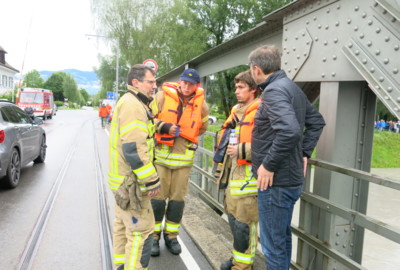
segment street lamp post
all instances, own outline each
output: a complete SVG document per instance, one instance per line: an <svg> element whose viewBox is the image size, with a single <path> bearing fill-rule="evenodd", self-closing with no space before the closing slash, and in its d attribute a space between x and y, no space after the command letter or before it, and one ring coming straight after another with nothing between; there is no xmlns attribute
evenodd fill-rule
<svg viewBox="0 0 400 270"><path fill-rule="evenodd" d="M115 95L114 93L115 100L117 100L118 94L118 89L119 73L119 47L117 42L117 46L116 51L117 49L116 56L116 80L115 91Z"/></svg>

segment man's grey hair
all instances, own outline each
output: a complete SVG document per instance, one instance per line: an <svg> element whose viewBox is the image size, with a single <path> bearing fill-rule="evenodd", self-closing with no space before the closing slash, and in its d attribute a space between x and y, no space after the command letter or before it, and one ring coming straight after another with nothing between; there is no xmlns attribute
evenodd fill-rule
<svg viewBox="0 0 400 270"><path fill-rule="evenodd" d="M264 74L268 74L272 73L281 69L281 55L282 57L280 50L274 45L265 45L256 49L251 52L248 58L249 64L249 66L256 66L260 67Z"/></svg>
<svg viewBox="0 0 400 270"><path fill-rule="evenodd" d="M132 66L128 74L127 79L127 84L132 86L132 80L135 79L140 80L138 81L143 81L146 73L146 71L147 71L151 72L155 77L155 71L151 68L150 67L143 64L137 64L133 66Z"/></svg>

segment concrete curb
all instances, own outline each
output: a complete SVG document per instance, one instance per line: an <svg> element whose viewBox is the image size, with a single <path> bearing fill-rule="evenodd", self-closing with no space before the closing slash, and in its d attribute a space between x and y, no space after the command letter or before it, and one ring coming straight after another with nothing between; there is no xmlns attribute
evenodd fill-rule
<svg viewBox="0 0 400 270"><path fill-rule="evenodd" d="M210 263L214 269L220 269L220 263L232 257L231 252L233 244L233 241L229 225L225 220L212 209L195 194L191 192L185 197L185 208L182 222L182 226ZM266 269L263 255L259 251L257 254L253 269Z"/></svg>

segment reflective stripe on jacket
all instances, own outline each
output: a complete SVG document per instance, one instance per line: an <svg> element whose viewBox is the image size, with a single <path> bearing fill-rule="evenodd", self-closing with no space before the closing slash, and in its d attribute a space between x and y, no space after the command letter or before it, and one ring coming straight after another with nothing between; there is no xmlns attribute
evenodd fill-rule
<svg viewBox="0 0 400 270"><path fill-rule="evenodd" d="M230 179L229 182L229 189L231 194L234 195L240 195L253 194L257 195L257 179L253 177L252 176L252 166L250 165L244 164L246 165L241 165L241 169L245 172L245 176L244 179L234 180L236 179Z"/></svg>
<svg viewBox="0 0 400 270"><path fill-rule="evenodd" d="M109 161L108 182L111 189L115 191L122 183L126 175L133 171L139 183L140 188L142 192L146 192L159 186L158 176L153 164L154 156L154 139L155 127L153 121L148 116L148 107L134 95L128 92L120 98L115 108L110 130L110 142ZM131 145L129 156L125 156L123 150L123 145ZM138 90L129 86L128 89L137 94Z"/></svg>
<svg viewBox="0 0 400 270"><path fill-rule="evenodd" d="M172 153L170 151L170 147L166 145L160 145L160 146L156 148L155 153L156 159L156 163L163 165L165 165L175 167L181 167L192 166L194 161L194 156L195 150L192 150L188 148L186 150L184 154Z"/></svg>
<svg viewBox="0 0 400 270"><path fill-rule="evenodd" d="M165 99L163 108L157 117L161 121L178 125L180 126L180 132L178 135L197 144L198 140L199 130L202 125L202 108L204 100L204 91L201 87L197 89L192 99L187 103L185 108L179 109L179 106L182 106L179 98L177 89L179 85L178 83L163 83L162 88L165 94ZM174 138L168 134L161 134L157 133L156 138L158 143L165 144L171 146L174 144Z"/></svg>

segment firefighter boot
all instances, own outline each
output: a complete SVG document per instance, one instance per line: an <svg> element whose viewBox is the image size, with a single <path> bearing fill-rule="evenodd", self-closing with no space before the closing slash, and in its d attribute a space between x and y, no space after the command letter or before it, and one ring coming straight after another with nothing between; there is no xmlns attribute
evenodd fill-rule
<svg viewBox="0 0 400 270"><path fill-rule="evenodd" d="M159 239L153 239L153 241L151 251L151 256L154 257L159 256L160 254L160 252Z"/></svg>
<svg viewBox="0 0 400 270"><path fill-rule="evenodd" d="M231 270L234 265L232 261L233 259L234 258L230 258L229 260L223 262L220 267L220 270Z"/></svg>
<svg viewBox="0 0 400 270"><path fill-rule="evenodd" d="M181 252L181 247L179 243L177 238L172 238L171 240L167 234L164 234L164 238L167 249L173 254L175 255L179 255Z"/></svg>
<svg viewBox="0 0 400 270"><path fill-rule="evenodd" d="M160 200L152 199L151 202L155 218L154 238L153 241L151 251L151 255L152 257L159 256L160 254L160 248L159 243L161 232L162 221L164 217L166 202L162 200Z"/></svg>

